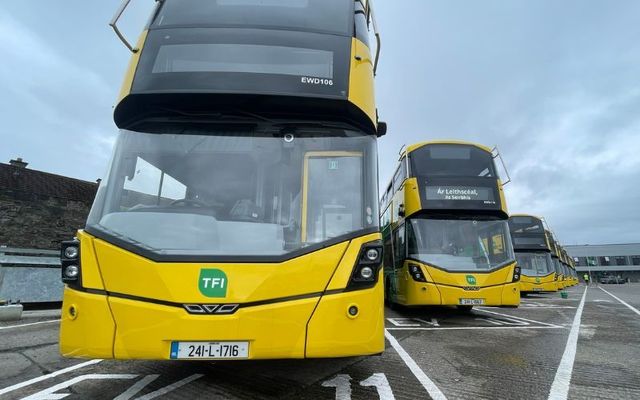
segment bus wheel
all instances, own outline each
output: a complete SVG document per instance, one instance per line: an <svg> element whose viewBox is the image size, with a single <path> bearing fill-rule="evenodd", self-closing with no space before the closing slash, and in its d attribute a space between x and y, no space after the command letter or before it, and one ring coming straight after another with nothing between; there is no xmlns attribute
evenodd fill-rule
<svg viewBox="0 0 640 400"><path fill-rule="evenodd" d="M457 309L463 312L467 313L471 311L473 307L472 305L456 305Z"/></svg>

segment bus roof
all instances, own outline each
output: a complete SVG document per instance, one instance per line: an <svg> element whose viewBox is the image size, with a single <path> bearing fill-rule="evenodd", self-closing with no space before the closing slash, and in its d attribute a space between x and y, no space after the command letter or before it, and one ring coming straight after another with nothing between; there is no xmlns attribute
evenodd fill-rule
<svg viewBox="0 0 640 400"><path fill-rule="evenodd" d="M413 144L407 146L402 153L402 157L403 156L416 150L419 148L429 145L438 144L463 145L467 145L476 147L491 154L492 149L486 146L479 144L471 142L458 140L448 139L443 140L438 140L426 141Z"/></svg>

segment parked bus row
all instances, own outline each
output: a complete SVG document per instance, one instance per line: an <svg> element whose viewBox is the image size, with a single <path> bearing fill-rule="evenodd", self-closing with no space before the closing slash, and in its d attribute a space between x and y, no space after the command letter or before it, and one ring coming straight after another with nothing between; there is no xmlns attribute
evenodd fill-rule
<svg viewBox="0 0 640 400"><path fill-rule="evenodd" d="M113 116L120 131L106 176L101 183L85 227L62 246L62 279L65 284L60 335L60 352L67 357L133 359L254 359L337 357L378 354L384 351L384 302L405 305L452 305L469 311L473 306L518 307L521 292L556 290L571 283L571 260L542 226L528 229L535 218L513 217L511 228L502 183L496 167L497 150L470 143L451 141L417 143L402 151L397 169L380 202L378 198L377 139L386 133L386 124L378 120L373 84L381 45L371 0L299 0L256 2L192 0L187 8L178 0L160 0L135 46L120 33L117 23L130 1L125 0L110 25L133 54ZM540 247L525 243L532 233Z"/></svg>
<svg viewBox="0 0 640 400"><path fill-rule="evenodd" d="M519 214L509 217L509 225L517 261L521 269L521 291L524 295L539 292L554 292L578 284L578 278L574 261L555 239L550 229L546 226L543 218L530 215Z"/></svg>

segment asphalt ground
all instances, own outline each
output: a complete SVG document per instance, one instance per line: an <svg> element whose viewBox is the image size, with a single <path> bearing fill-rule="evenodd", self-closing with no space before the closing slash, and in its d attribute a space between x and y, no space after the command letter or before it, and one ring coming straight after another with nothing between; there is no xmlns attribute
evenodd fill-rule
<svg viewBox="0 0 640 400"><path fill-rule="evenodd" d="M640 284L590 286L583 301L584 285L568 289L568 299L562 299L558 293L538 294L525 297L519 309L476 308L467 313L448 308L386 309L387 347L382 356L321 360L243 361L226 362L112 361L64 359L58 353L59 312L27 312L21 322L0 322L0 399L151 399L155 398L178 399L386 399L576 399L593 398L616 399L640 399Z"/></svg>

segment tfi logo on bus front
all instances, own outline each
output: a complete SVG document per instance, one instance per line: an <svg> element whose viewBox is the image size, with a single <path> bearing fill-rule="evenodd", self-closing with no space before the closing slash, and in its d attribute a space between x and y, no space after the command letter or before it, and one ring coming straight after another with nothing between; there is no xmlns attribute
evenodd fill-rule
<svg viewBox="0 0 640 400"><path fill-rule="evenodd" d="M199 290L204 296L211 297L226 297L228 281L225 273L218 269L201 269L198 284Z"/></svg>

